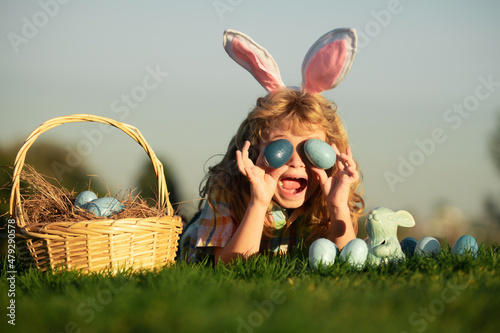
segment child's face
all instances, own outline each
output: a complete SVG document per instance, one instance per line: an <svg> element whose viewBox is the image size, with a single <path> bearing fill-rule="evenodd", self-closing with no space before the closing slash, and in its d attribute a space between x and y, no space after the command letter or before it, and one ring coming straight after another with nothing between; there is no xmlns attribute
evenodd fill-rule
<svg viewBox="0 0 500 333"><path fill-rule="evenodd" d="M261 150L268 144L279 139L287 139L292 143L294 150L290 159L286 164L289 168L280 178L274 196L274 200L284 208L297 208L303 205L319 187L319 180L317 176L311 169L312 166L305 155L304 150L304 145L307 140L314 138L326 141L326 133L318 126L310 130L303 130L298 133L287 131L289 130L275 129L271 130L268 141L263 143Z"/></svg>

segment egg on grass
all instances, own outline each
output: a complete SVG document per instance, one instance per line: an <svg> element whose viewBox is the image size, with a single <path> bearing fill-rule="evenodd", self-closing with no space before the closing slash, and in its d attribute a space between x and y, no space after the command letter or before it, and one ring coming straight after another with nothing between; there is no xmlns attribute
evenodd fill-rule
<svg viewBox="0 0 500 333"><path fill-rule="evenodd" d="M469 235L464 235L459 238L456 241L453 246L450 252L454 255L471 255L475 260L477 257L478 249L478 245L474 237L473 237Z"/></svg>
<svg viewBox="0 0 500 333"><path fill-rule="evenodd" d="M339 257L340 261L349 263L352 267L361 268L365 263L367 258L368 252L368 248L366 243L363 239L356 238L348 242L341 251Z"/></svg>
<svg viewBox="0 0 500 333"><path fill-rule="evenodd" d="M428 236L424 237L418 241L415 247L415 252L413 252L417 255L421 255L440 254L441 252L441 246L438 240L432 237Z"/></svg>
<svg viewBox="0 0 500 333"><path fill-rule="evenodd" d="M418 242L417 239L416 239L412 237L406 237L400 241L400 244L402 252L404 253L406 257L411 257L414 255L416 246Z"/></svg>
<svg viewBox="0 0 500 333"><path fill-rule="evenodd" d="M318 269L320 266L327 267L334 264L338 251L337 247L334 243L329 240L324 238L320 238L313 242L310 247L309 252L309 263L313 269Z"/></svg>

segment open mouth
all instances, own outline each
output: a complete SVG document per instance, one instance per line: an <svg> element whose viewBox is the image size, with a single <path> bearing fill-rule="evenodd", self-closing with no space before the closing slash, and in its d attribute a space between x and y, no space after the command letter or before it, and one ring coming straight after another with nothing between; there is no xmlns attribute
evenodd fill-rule
<svg viewBox="0 0 500 333"><path fill-rule="evenodd" d="M306 189L307 185L307 180L303 178L282 177L279 182L279 187L280 185L281 189L292 194L295 194L300 193Z"/></svg>

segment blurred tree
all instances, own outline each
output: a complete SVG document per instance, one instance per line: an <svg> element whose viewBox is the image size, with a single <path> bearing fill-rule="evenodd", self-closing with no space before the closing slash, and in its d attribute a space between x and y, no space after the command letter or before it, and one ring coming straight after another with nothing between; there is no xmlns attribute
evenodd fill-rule
<svg viewBox="0 0 500 333"><path fill-rule="evenodd" d="M91 190L95 192L100 196L107 195L108 191L102 182L93 182L90 176L89 167L84 163L77 166L68 166L66 161L68 152L65 148L57 144L45 141L41 141L34 143L27 153L25 163L33 166L37 172L43 175L57 179L57 181L48 180L69 190L78 193L88 188L91 182ZM2 241L6 239L6 233L5 226L9 217L9 207L13 166L16 156L22 144L19 142L6 148L0 146L0 255L5 252L6 243ZM143 198L150 198L156 200L158 183L152 166L150 161L146 160L141 168L141 173L138 180L138 186L137 190ZM164 169L169 195L169 199L175 211L179 208L180 204L179 190L178 183L173 175L172 169L164 163Z"/></svg>
<svg viewBox="0 0 500 333"><path fill-rule="evenodd" d="M87 175L87 166L83 163L75 167L68 167L66 163L67 151L59 145L46 141L40 141L34 143L27 153L25 163L33 166L37 172L43 175L56 178L63 187L69 190L81 191L88 187L90 179ZM0 240L5 239L5 227L8 217L12 177L15 158L23 143L19 142L7 147L0 147ZM106 189L99 185L92 183L92 189L97 192L105 193ZM3 241L0 250L0 254L5 245ZM65 172L61 174L60 169L64 168Z"/></svg>
<svg viewBox="0 0 500 333"><path fill-rule="evenodd" d="M497 126L495 130L492 134L490 138L489 145L490 154L494 164L498 172L500 173L500 111L497 116Z"/></svg>
<svg viewBox="0 0 500 333"><path fill-rule="evenodd" d="M490 138L488 143L489 147L490 155L495 166L498 172L500 173L500 111L497 116L497 124L495 129ZM500 203L497 196L493 194L489 194L485 201L485 209L489 217L496 223L500 224Z"/></svg>
<svg viewBox="0 0 500 333"><path fill-rule="evenodd" d="M151 162L148 158L142 165L141 169L141 173L138 180L138 190L142 198L147 198L154 199L156 203L158 188L158 182ZM158 158L163 164L167 188L169 192L169 200L173 207L174 211L176 211L180 208L181 202L178 183L178 181L173 172L171 166L164 162L166 160L159 157Z"/></svg>

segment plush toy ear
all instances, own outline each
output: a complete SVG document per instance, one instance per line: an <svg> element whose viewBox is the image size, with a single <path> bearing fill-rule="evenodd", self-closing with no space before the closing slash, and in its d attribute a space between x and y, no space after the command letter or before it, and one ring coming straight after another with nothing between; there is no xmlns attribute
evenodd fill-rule
<svg viewBox="0 0 500 333"><path fill-rule="evenodd" d="M354 29L344 28L340 28L331 31L322 36L311 46L304 59L302 66L302 90L312 93L318 93L335 88L345 77L349 71L355 56L357 48L357 36Z"/></svg>
<svg viewBox="0 0 500 333"><path fill-rule="evenodd" d="M409 212L403 210L394 211L397 218L397 222L398 226L405 227L412 227L415 225L415 221L413 217Z"/></svg>
<svg viewBox="0 0 500 333"><path fill-rule="evenodd" d="M285 86L281 78L278 66L272 56L262 47L255 42L248 36L240 32L232 30L226 30L224 33L224 47L229 56L240 65L252 74L255 78L268 92L273 91Z"/></svg>

